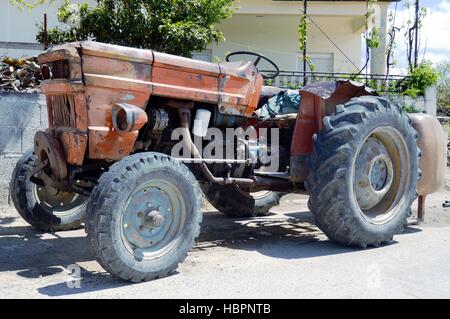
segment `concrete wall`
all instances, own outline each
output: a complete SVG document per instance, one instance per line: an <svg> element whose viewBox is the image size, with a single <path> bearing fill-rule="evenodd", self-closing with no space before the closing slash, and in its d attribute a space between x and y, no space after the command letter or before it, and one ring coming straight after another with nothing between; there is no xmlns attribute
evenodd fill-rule
<svg viewBox="0 0 450 319"><path fill-rule="evenodd" d="M437 91L435 86L426 89L424 96L419 96L415 98L408 96L400 95L386 96L388 98L401 106L406 106L410 108L414 109L419 112L423 112L433 116L437 116L437 99L436 97Z"/></svg>
<svg viewBox="0 0 450 319"><path fill-rule="evenodd" d="M44 96L39 94L33 94L9 92L0 92L0 205L4 204L8 202L9 188L8 186L12 172L16 162L24 152L33 146L34 133L38 130L47 127L48 123Z"/></svg>

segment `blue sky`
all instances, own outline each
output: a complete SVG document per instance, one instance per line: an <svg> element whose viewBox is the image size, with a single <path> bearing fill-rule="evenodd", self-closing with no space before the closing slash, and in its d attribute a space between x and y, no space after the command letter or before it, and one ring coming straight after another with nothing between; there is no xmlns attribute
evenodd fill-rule
<svg viewBox="0 0 450 319"><path fill-rule="evenodd" d="M420 32L420 58L424 58L430 60L434 63L444 60L450 60L450 0L420 0L420 6L427 8L427 14L424 20L423 27ZM395 58L398 62L394 69L398 73L403 73L406 68L406 48L404 34L404 28L396 37L396 43L397 47L395 51ZM396 25L399 26L404 25L407 20L413 18L413 13L404 8L400 1L397 6ZM394 10L394 4L391 4L390 9Z"/></svg>

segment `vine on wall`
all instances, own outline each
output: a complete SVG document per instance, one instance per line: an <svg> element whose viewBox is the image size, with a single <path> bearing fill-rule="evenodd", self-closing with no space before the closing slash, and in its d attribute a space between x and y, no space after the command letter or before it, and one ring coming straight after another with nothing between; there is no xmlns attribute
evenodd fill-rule
<svg viewBox="0 0 450 319"><path fill-rule="evenodd" d="M308 18L306 12L302 11L303 13L301 14L299 23L297 28L299 35L299 48L301 52L306 49L306 48L308 41L308 36L307 36L309 24L308 23ZM307 53L303 58L304 58L311 72L315 72L316 68L314 64L312 62L311 58Z"/></svg>
<svg viewBox="0 0 450 319"><path fill-rule="evenodd" d="M366 42L366 46L369 48L378 48L380 45L380 28L375 26L376 19L375 14L375 8L374 4L378 1L376 0L367 0L367 11L365 15L365 25L366 31L364 35Z"/></svg>

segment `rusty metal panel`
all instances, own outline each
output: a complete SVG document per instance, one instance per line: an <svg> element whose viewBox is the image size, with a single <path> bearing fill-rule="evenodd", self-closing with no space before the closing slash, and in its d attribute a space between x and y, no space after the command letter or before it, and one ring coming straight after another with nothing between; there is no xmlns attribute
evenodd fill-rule
<svg viewBox="0 0 450 319"><path fill-rule="evenodd" d="M318 109L323 108L324 104L316 95L308 92L303 92L301 102L297 116L296 124L294 130L291 146L291 156L302 155L307 155L311 153L313 149L313 145L312 136L320 130L319 126L319 122L322 119L318 119Z"/></svg>
<svg viewBox="0 0 450 319"><path fill-rule="evenodd" d="M127 133L119 133L107 127L96 127L90 126L88 136L89 140L88 151L88 157L91 159L96 159L119 160L130 154L138 135L138 131L135 131Z"/></svg>
<svg viewBox="0 0 450 319"><path fill-rule="evenodd" d="M87 157L93 159L102 159L119 160L130 153L137 137L137 131L127 132L119 132L114 129L112 123L112 107L118 103L127 103L145 109L151 95L166 97L191 105L195 101L221 105L221 112L247 116L251 116L257 105L263 80L252 63L244 62L215 64L152 51L86 41L57 46L40 55L39 60L41 64L54 61L67 60L70 66L70 79L53 79L42 82L42 90L47 96L50 121L55 128L71 127L88 136ZM75 146L72 150L69 145L64 148L70 156L73 163L81 163L82 148ZM74 143L79 136L67 133L63 137L64 143Z"/></svg>
<svg viewBox="0 0 450 319"><path fill-rule="evenodd" d="M84 132L87 132L88 128L88 115L85 96L83 91L83 93L78 93L74 94L75 104L76 128Z"/></svg>
<svg viewBox="0 0 450 319"><path fill-rule="evenodd" d="M86 55L82 56L84 74L99 74L104 76L108 76L120 78L125 78L147 82L151 82L151 72L152 68L150 64L138 62L118 60L111 58L94 56Z"/></svg>
<svg viewBox="0 0 450 319"><path fill-rule="evenodd" d="M250 62L229 62L220 64L221 73L219 77L219 93L220 97L219 104L219 109L220 113L229 114L251 116L257 105L257 100L255 105L256 94L259 99L259 92L255 91L256 81L261 86L263 81L261 76L257 74L257 68ZM250 101L252 101L253 105L250 105Z"/></svg>
<svg viewBox="0 0 450 319"><path fill-rule="evenodd" d="M79 42L71 43L52 47L43 53L38 56L38 63L41 65L49 63L56 61L66 60L69 64L70 76L69 74L70 79L75 80L81 80L82 76L82 72L80 56L79 57L78 51L80 44Z"/></svg>
<svg viewBox="0 0 450 319"><path fill-rule="evenodd" d="M149 95L152 91L152 83L144 81L130 79L111 76L99 74L84 74L84 82L87 87L95 87L113 90L129 91L132 94L142 94Z"/></svg>
<svg viewBox="0 0 450 319"><path fill-rule="evenodd" d="M324 116L334 114L336 105L348 102L352 97L356 97L364 95L375 95L374 91L370 90L363 84L352 81L329 81L325 82L319 82L306 85L300 92L302 98L299 109L291 147L291 155L307 155L311 153L313 149L312 136L322 128L322 120Z"/></svg>
<svg viewBox="0 0 450 319"><path fill-rule="evenodd" d="M249 103L247 109L244 114L246 116L252 116L258 105L264 80L263 80L262 76L258 75L255 79L254 87L253 88L253 92L251 92L251 95Z"/></svg>
<svg viewBox="0 0 450 319"><path fill-rule="evenodd" d="M87 133L80 131L76 129L66 128L56 128L55 131L56 135L62 146L64 150L66 161L68 164L75 165L82 165L84 158L88 140Z"/></svg>
<svg viewBox="0 0 450 319"><path fill-rule="evenodd" d="M211 103L217 103L219 98L218 91L218 78L220 71L218 64L194 60L182 57L162 53L158 52L154 52L154 60L152 74L153 94L155 95L188 100Z"/></svg>
<svg viewBox="0 0 450 319"><path fill-rule="evenodd" d="M219 99L217 74L215 75L196 73L181 69L168 68L155 65L153 66L152 75L153 95L203 102L212 103L217 104Z"/></svg>
<svg viewBox="0 0 450 319"><path fill-rule="evenodd" d="M47 80L41 83L41 90L46 96L46 100L49 126L54 127L58 125L72 127L76 127L82 130L86 130L88 126L83 123L86 120L84 108L84 87L82 82L59 79L57 80ZM70 114L74 115L72 119L65 120L65 112L67 116ZM59 116L55 117L56 113Z"/></svg>
<svg viewBox="0 0 450 319"><path fill-rule="evenodd" d="M52 128L57 127L76 127L75 108L75 100L73 94L63 94L59 95L47 95L47 103L49 116L49 120L52 119L49 122L49 126Z"/></svg>
<svg viewBox="0 0 450 319"><path fill-rule="evenodd" d="M153 51L145 49L140 49L122 46L90 41L79 42L81 49L82 56L86 55L102 57L133 62L137 62L149 64L153 64Z"/></svg>
<svg viewBox="0 0 450 319"><path fill-rule="evenodd" d="M88 103L88 117L89 121L88 132L89 143L88 148L88 157L91 159L105 159L118 160L129 154L132 150L139 131L128 132L126 133L116 131L112 124L112 106L117 103L125 102L144 109L147 104L149 97L149 93L137 93L126 91L113 90L105 88L86 86L86 95Z"/></svg>
<svg viewBox="0 0 450 319"><path fill-rule="evenodd" d="M346 103L353 97L365 95L374 95L374 92L366 88L363 84L350 81L338 81L336 82L319 82L306 85L300 92L301 96L301 103L297 115L297 119L295 124L290 153L290 180L294 182L300 182L304 181L308 174L308 170L306 162L308 157L313 152L313 135L317 133L322 129L323 123L322 121L324 116L334 114L336 105Z"/></svg>
<svg viewBox="0 0 450 319"><path fill-rule="evenodd" d="M53 80L46 80L41 83L40 86L41 89L44 94L65 94L69 92L84 92L84 87L82 82L78 80L57 79Z"/></svg>
<svg viewBox="0 0 450 319"><path fill-rule="evenodd" d="M156 67L175 70L189 73L205 75L217 78L220 73L220 69L218 64L214 63L196 60L191 59L187 58L154 51L154 61L153 66Z"/></svg>

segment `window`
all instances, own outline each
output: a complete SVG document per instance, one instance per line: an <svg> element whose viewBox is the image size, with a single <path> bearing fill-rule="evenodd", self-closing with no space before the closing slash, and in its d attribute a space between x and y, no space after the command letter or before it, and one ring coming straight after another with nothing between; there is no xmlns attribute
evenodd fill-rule
<svg viewBox="0 0 450 319"><path fill-rule="evenodd" d="M192 59L209 62L213 61L212 60L212 56L211 50L204 50L200 52L193 52L192 55Z"/></svg>
<svg viewBox="0 0 450 319"><path fill-rule="evenodd" d="M333 53L308 53L308 55L311 59L312 64L314 64L317 72L331 73L334 72ZM298 52L297 55L296 66L296 70L299 71L303 71L303 54ZM309 67L307 65L307 71L310 71Z"/></svg>

